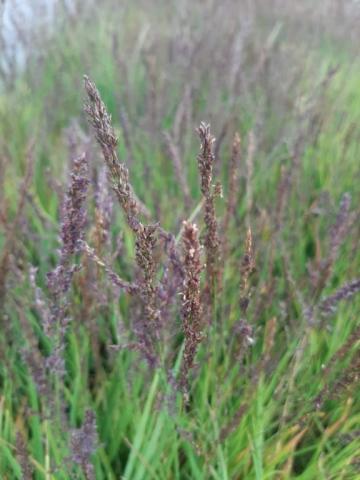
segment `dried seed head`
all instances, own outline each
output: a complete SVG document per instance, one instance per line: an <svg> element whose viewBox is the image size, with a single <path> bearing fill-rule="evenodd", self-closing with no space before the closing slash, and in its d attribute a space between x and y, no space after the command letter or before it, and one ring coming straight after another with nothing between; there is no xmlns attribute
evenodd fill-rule
<svg viewBox="0 0 360 480"><path fill-rule="evenodd" d="M327 384L321 391L319 395L315 398L314 403L315 408L319 410L327 399L333 399L338 398L347 390L349 390L353 387L359 382L360 376L360 351L357 351L351 361L349 365L337 379L335 383L331 384Z"/></svg>
<svg viewBox="0 0 360 480"><path fill-rule="evenodd" d="M62 210L63 216L61 229L62 249L62 255L67 257L75 253L77 242L83 239L86 220L84 204L89 183L88 174L88 163L85 153L73 160L70 187L66 195L65 204Z"/></svg>
<svg viewBox="0 0 360 480"><path fill-rule="evenodd" d="M146 323L143 325L147 332L147 336L152 338L152 346L154 349L155 340L160 334L160 312L157 305L158 304L156 282L156 276L157 264L154 253L158 240L156 236L158 224L143 226L138 233L135 244L135 250L136 260L143 273L140 288L140 293L143 298L146 317Z"/></svg>
<svg viewBox="0 0 360 480"><path fill-rule="evenodd" d="M335 223L332 227L330 231L330 253L331 257L336 257L339 248L346 235L348 226L349 215L351 203L351 197L349 193L344 193L340 201L339 209L337 217Z"/></svg>
<svg viewBox="0 0 360 480"><path fill-rule="evenodd" d="M211 135L210 130L210 125L203 122L201 122L199 128L198 126L197 132L200 138L201 146L200 151L198 155L198 164L201 177L201 188L202 194L206 197L210 195L212 178L212 174L214 159L213 147L215 142L215 138Z"/></svg>
<svg viewBox="0 0 360 480"><path fill-rule="evenodd" d="M102 150L103 156L108 169L108 174L114 191L123 209L128 221L130 228L136 232L139 223L137 216L139 210L138 203L129 182L129 173L125 164L119 161L117 153L117 145L118 141L111 123L111 117L108 113L105 106L95 85L86 75L84 79L86 91L90 102L85 106L85 110L88 115L95 130L97 140Z"/></svg>
<svg viewBox="0 0 360 480"><path fill-rule="evenodd" d="M253 198L252 181L254 165L254 157L256 149L256 144L254 131L250 130L248 137L248 148L246 160L246 185L247 207L247 216L249 217L253 205ZM249 223L249 218L248 219L248 225Z"/></svg>
<svg viewBox="0 0 360 480"><path fill-rule="evenodd" d="M239 134L235 133L232 146L232 150L229 168L228 193L228 197L225 214L222 226L222 258L224 263L227 257L229 241L228 234L228 230L232 217L234 216L239 186L239 180L238 182L240 161L241 139Z"/></svg>
<svg viewBox="0 0 360 480"><path fill-rule="evenodd" d="M320 303L319 308L323 316L328 316L335 312L338 304L340 301L347 300L353 296L360 291L360 278L346 284L339 289L332 295L326 298Z"/></svg>
<svg viewBox="0 0 360 480"><path fill-rule="evenodd" d="M315 296L318 297L326 286L331 275L334 263L336 261L341 245L345 239L348 231L349 223L351 199L351 195L345 192L341 199L339 208L335 223L331 228L329 234L329 252L327 257L321 262L317 280L317 286Z"/></svg>
<svg viewBox="0 0 360 480"><path fill-rule="evenodd" d="M182 319L185 342L181 375L181 385L185 392L187 391L188 377L189 372L194 366L194 361L198 346L202 340L203 336L202 331L202 311L200 299L200 275L201 271L200 250L197 225L185 222L182 237L184 261L184 284L182 294Z"/></svg>
<svg viewBox="0 0 360 480"><path fill-rule="evenodd" d="M202 122L197 130L201 143L201 147L198 156L198 163L201 179L201 191L205 198L205 210L204 219L206 226L206 233L204 242L206 253L206 257L207 283L204 296L204 303L210 307L212 302L216 284L218 280L218 274L220 254L218 231L214 200L214 193L212 190L212 174L214 158L213 147L215 139L210 132L210 126ZM219 193L219 186L217 190Z"/></svg>
<svg viewBox="0 0 360 480"><path fill-rule="evenodd" d="M245 252L242 258L240 269L241 276L240 289L240 306L243 312L245 313L248 307L250 299L250 294L249 279L251 275L255 268L255 261L253 253L253 249L252 234L251 228L248 228L245 247Z"/></svg>

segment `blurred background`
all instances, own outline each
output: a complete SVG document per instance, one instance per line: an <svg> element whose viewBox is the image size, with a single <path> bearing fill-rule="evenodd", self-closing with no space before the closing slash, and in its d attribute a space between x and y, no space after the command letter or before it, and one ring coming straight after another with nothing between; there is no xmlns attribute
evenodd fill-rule
<svg viewBox="0 0 360 480"><path fill-rule="evenodd" d="M4 0L1 5L1 121L7 142L2 147L19 157L20 150L36 129L42 132L42 140L38 147L43 153L36 164L46 167L50 165L60 171L64 156L59 140L66 128L73 122L82 123L82 74L87 73L95 80L121 132L121 142L128 158L137 157L142 166L133 173L136 183L140 171L151 173L147 153L140 150L143 137L152 142L152 149L164 144L163 131L171 129L174 116L180 122L181 110L186 110L190 131L183 136L180 154L187 159L192 147L194 125L204 118L211 123L219 143L217 149L219 153L232 129L240 124L245 131L256 128L256 138L272 159L281 146L292 141L300 122L306 122L312 109L337 108L337 121L348 123L347 138L354 138L358 133L357 113L352 92L356 89L359 69L358 52L360 8L358 1L324 0L320 2L226 0L220 3L206 0L197 2L147 1L76 1ZM331 106L319 106L318 99L323 93L322 83L332 68L335 72L332 93L337 102ZM12 164L15 169L22 169L20 161ZM330 112L324 113L321 121L325 122Z"/></svg>

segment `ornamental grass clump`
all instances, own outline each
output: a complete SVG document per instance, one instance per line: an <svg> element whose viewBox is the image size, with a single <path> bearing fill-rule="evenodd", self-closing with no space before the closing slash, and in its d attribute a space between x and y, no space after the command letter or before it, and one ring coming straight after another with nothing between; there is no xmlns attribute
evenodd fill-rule
<svg viewBox="0 0 360 480"><path fill-rule="evenodd" d="M356 181L360 115L355 99L360 69L351 61L345 37L334 52L333 37L343 28L356 39L355 22L345 23L352 2L323 1L310 10L300 2L231 0L177 1L175 16L171 2L157 1L90 2L56 2L53 33L39 27L38 39L22 35L27 28L20 15L13 17L13 28L27 54L18 70L12 44L0 62L0 433L0 478L19 480L197 479L282 478L357 478L359 395L359 201ZM42 8L43 0L33 0L29 9ZM98 83L80 76L87 70Z"/></svg>

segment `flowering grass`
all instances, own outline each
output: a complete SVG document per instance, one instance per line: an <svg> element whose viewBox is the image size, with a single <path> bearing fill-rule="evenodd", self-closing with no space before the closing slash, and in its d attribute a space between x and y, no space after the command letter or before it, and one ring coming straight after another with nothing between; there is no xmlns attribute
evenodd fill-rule
<svg viewBox="0 0 360 480"><path fill-rule="evenodd" d="M272 8L246 2L182 2L169 24L170 6L159 2L126 2L121 6L106 0L100 8L88 2L59 7L53 31L17 25L28 61L19 72L6 55L1 70L0 123L3 134L0 143L0 479L167 479L356 479L360 474L359 399L359 206L358 175L360 108L358 93L360 65L335 18L342 14L349 35L358 36L348 10L329 13L326 25L317 9L288 8L291 1L272 2Z"/></svg>

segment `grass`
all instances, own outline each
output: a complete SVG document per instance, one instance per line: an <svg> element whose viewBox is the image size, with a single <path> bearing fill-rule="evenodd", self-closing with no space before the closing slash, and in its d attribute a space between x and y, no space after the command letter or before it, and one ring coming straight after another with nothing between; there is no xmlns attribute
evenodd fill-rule
<svg viewBox="0 0 360 480"><path fill-rule="evenodd" d="M71 27L54 29L45 48L39 27L33 31L28 64L11 85L4 74L0 96L0 172L1 176L0 211L1 362L0 371L0 477L4 479L209 479L354 479L359 477L359 299L349 286L359 272L359 102L360 64L338 31L321 36L287 28L293 20L264 10L245 11L251 26L229 13L232 0L221 6L183 3L184 12L169 25L167 6L159 1L117 8L108 0L100 10L88 5L74 15L62 12L55 25L72 21ZM87 100L82 77L85 72L96 82L119 143L112 146L118 162L128 167L131 187L150 213L135 213L117 192L128 182L114 169L115 195L105 178L103 154L82 106ZM197 224L201 246L200 298L191 283L197 274L182 221ZM195 128L207 120L220 148L214 159L200 148ZM232 142L237 131L242 141L234 184L231 180ZM211 237L216 233L227 254L217 265ZM345 286L333 310L322 315L324 301ZM86 189L82 167L73 162L84 151L90 183ZM222 228L230 195L237 199L226 230ZM99 257L97 264L75 241L84 239ZM168 138L178 150L181 164L173 165ZM208 175L209 161L213 171L202 202L201 182ZM188 188L189 206L176 168L180 167ZM123 280L137 287L135 295L118 286ZM201 302L201 339L198 330L196 302ZM56 286L66 283L67 274L72 282L59 293ZM223 187L223 197L213 185L219 180ZM248 151L253 138L255 151L252 161ZM150 344L155 360L143 353ZM330 78L329 69L336 64L339 70ZM211 270L204 265L207 257L213 262ZM195 44L193 65L187 64ZM56 282L49 282L48 273L52 271ZM345 191L352 197L347 208Z"/></svg>

